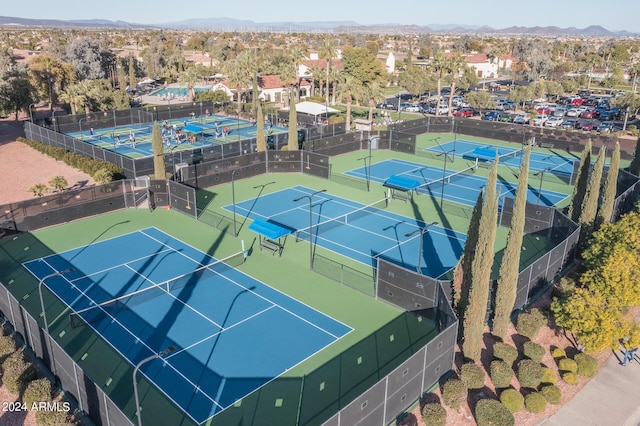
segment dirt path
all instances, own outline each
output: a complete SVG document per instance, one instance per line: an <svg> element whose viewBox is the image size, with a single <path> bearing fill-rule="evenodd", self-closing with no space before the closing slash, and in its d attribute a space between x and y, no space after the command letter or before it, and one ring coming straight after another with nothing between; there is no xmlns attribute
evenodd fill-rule
<svg viewBox="0 0 640 426"><path fill-rule="evenodd" d="M24 137L23 124L22 120L17 123L13 119L0 120L0 174L0 182L4 182L0 187L0 205L34 198L34 194L28 190L34 185L40 183L47 185L50 179L56 176L63 176L67 181L69 187L76 185L81 186L95 183L90 176L33 149L23 143L15 141L20 136Z"/></svg>

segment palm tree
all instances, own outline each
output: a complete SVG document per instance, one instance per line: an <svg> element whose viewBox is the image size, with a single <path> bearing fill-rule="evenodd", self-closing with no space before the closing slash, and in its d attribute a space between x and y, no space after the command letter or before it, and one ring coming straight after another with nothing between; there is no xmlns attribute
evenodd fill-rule
<svg viewBox="0 0 640 426"><path fill-rule="evenodd" d="M635 93L637 89L638 77L640 74L640 61L635 61L629 70L630 78L631 76L632 88L632 93Z"/></svg>
<svg viewBox="0 0 640 426"><path fill-rule="evenodd" d="M378 81L372 81L363 88L366 95L369 100L368 104L369 110L368 120L371 121L373 120L373 111L378 103L385 100L385 96L383 88Z"/></svg>
<svg viewBox="0 0 640 426"><path fill-rule="evenodd" d="M52 188L54 193L55 192L56 192L64 190L68 185L68 183L64 176L56 176L52 178L51 178L49 182L49 184Z"/></svg>
<svg viewBox="0 0 640 426"><path fill-rule="evenodd" d="M69 104L71 109L71 114L73 115L77 114L77 110L78 106L84 105L86 101L86 97L77 84L72 84L65 87L61 92L59 97L60 101L64 102Z"/></svg>
<svg viewBox="0 0 640 426"><path fill-rule="evenodd" d="M324 70L320 67L316 65L313 65L309 67L308 73L311 77L312 96L315 96L315 82L317 81L319 84L320 96L323 92L324 82L325 81L323 75Z"/></svg>
<svg viewBox="0 0 640 426"><path fill-rule="evenodd" d="M193 102L195 99L195 84L200 80L200 76L197 68L193 67L188 67L185 71L180 74L179 79L180 83L186 84L188 90L189 96L189 102Z"/></svg>
<svg viewBox="0 0 640 426"><path fill-rule="evenodd" d="M294 65L295 73L295 81L296 79L295 85L299 88L297 89L295 95L297 101L300 97L299 82L300 84L299 66L303 63L306 58L305 51L298 46L294 46L289 52L289 56Z"/></svg>
<svg viewBox="0 0 640 426"><path fill-rule="evenodd" d="M338 86L340 91L339 94L340 98L346 98L346 104L347 108L346 113L346 128L348 132L350 130L351 118L351 110L352 100L354 97L358 98L358 93L362 91L362 86L359 81L352 76L348 74L343 74L341 77L340 85Z"/></svg>
<svg viewBox="0 0 640 426"><path fill-rule="evenodd" d="M590 89L591 84L592 80L592 75L595 68L596 67L602 65L602 57L601 57L596 53L592 53L590 57L588 59L586 63L589 73L587 89Z"/></svg>
<svg viewBox="0 0 640 426"><path fill-rule="evenodd" d="M244 55L240 54L236 59L226 62L224 66L224 70L230 85L236 87L237 101L237 108L238 112L242 110L242 88L248 86L251 81L247 73L250 60L246 54Z"/></svg>
<svg viewBox="0 0 640 426"><path fill-rule="evenodd" d="M341 81L341 75L342 75L341 71L336 68L332 68L330 73L329 75L330 81L332 85L332 90L331 105L335 105L336 103L336 96L338 83Z"/></svg>
<svg viewBox="0 0 640 426"><path fill-rule="evenodd" d="M459 52L456 55L448 60L448 69L452 76L452 80L450 94L448 102L448 115L451 116L452 114L452 101L455 91L456 85L458 81L460 74L461 70L465 69L467 65L466 62Z"/></svg>
<svg viewBox="0 0 640 426"><path fill-rule="evenodd" d="M329 102L329 87L331 64L332 59L337 56L336 45L335 40L329 36L325 36L323 40L322 46L319 53L319 57L326 60L326 78L327 88L325 102L327 106Z"/></svg>
<svg viewBox="0 0 640 426"><path fill-rule="evenodd" d="M432 71L436 74L437 84L437 102L439 106L441 92L441 83L443 72L446 72L448 68L447 58L439 51L430 61L430 67ZM440 115L439 107L436 107L436 116Z"/></svg>

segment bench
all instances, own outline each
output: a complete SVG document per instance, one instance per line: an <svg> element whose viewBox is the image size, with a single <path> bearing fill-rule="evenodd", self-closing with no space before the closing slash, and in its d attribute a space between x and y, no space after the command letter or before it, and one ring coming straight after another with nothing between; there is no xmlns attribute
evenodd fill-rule
<svg viewBox="0 0 640 426"><path fill-rule="evenodd" d="M541 142L540 147L545 148L554 148L554 144L552 143L542 143Z"/></svg>
<svg viewBox="0 0 640 426"><path fill-rule="evenodd" d="M267 238L261 238L259 244L259 246L260 250L264 249L271 252L273 256L276 252L278 252L280 256L283 248L283 246L278 243Z"/></svg>
<svg viewBox="0 0 640 426"><path fill-rule="evenodd" d="M291 229L284 226L281 226L273 222L260 219L256 219L249 225L248 229L258 234L259 238L259 249L269 251L274 256L276 252L281 256L285 244L280 242L280 239L293 232Z"/></svg>

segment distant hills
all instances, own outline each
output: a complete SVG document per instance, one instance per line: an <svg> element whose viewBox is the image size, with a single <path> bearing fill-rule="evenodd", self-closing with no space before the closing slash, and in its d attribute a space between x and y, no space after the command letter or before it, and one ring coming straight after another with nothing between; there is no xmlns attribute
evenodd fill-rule
<svg viewBox="0 0 640 426"><path fill-rule="evenodd" d="M450 24L411 25L395 24L391 23L371 25L361 25L354 21L282 22L258 22L223 17L213 18L201 18L156 24L143 24L99 19L69 20L33 19L0 16L0 27L17 27L100 28L159 28L191 30L260 31L318 32L400 34L448 33L453 34L487 34L549 36L619 37L626 36L635 36L639 34L626 31L610 31L600 26L589 26L585 28L546 26L524 27L516 26L500 29L496 29L486 26L469 26Z"/></svg>

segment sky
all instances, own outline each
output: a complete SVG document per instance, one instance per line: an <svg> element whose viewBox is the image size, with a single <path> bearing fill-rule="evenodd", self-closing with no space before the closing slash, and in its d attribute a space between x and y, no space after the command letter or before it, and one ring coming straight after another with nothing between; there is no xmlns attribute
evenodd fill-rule
<svg viewBox="0 0 640 426"><path fill-rule="evenodd" d="M4 0L0 12L1 16L28 18L72 20L77 19L103 19L143 24L157 24L197 18L212 18L225 17L262 23L266 22L353 21L363 25L391 23L425 25L434 24L485 25L498 29L514 26L550 26L583 28L592 25L599 25L611 31L625 30L640 34L640 2L631 1L608 3L602 0L582 0L578 1L554 0L519 1L439 0L325 0L319 1L269 0L265 1L245 0L190 0L186 1L166 0L110 0L106 1L68 0L30 0L25 3L17 1Z"/></svg>

